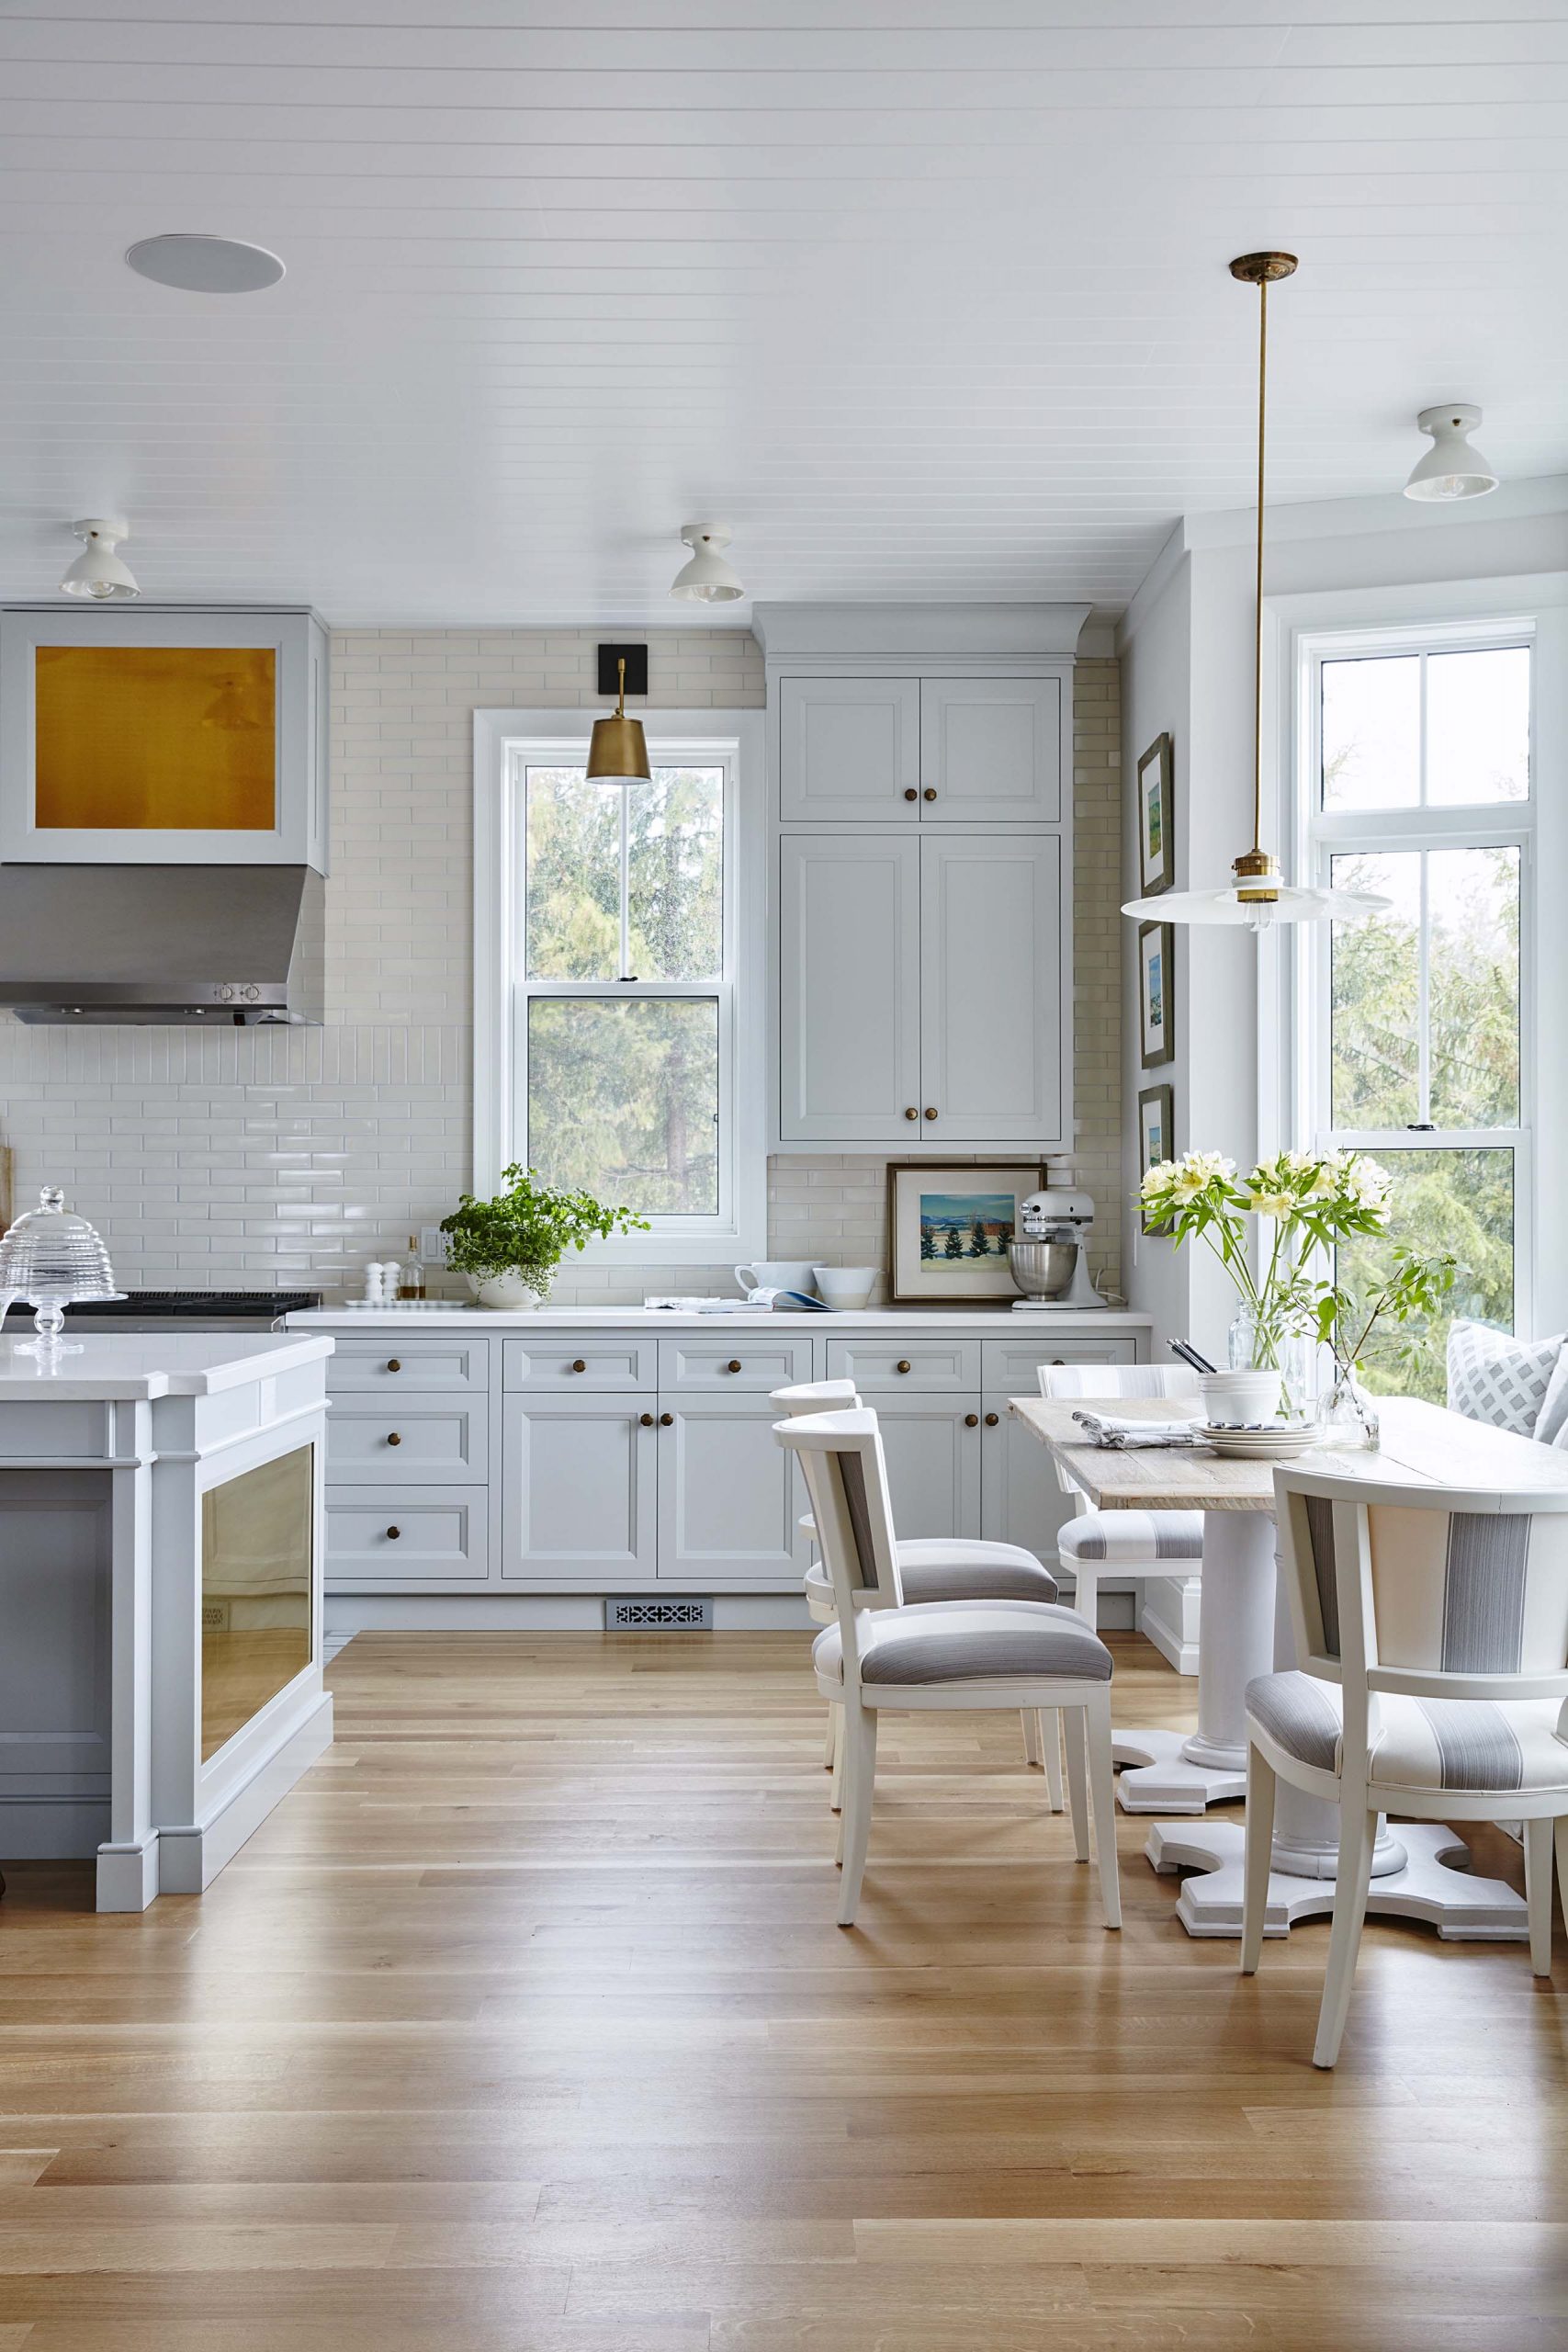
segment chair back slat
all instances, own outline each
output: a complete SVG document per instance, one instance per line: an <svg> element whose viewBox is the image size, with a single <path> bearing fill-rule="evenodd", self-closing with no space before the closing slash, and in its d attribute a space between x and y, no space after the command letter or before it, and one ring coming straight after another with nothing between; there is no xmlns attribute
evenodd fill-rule
<svg viewBox="0 0 1568 2352"><path fill-rule="evenodd" d="M897 1609L903 1600L882 1445L875 1413L863 1408L852 1410L797 1415L773 1425L776 1441L797 1454L806 1476L818 1543L832 1585L849 1671L854 1648L853 1619L858 1610Z"/></svg>

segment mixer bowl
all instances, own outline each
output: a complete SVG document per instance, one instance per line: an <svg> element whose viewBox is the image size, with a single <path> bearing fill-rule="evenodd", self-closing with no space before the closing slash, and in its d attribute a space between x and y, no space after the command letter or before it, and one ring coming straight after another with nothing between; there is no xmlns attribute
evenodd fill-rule
<svg viewBox="0 0 1568 2352"><path fill-rule="evenodd" d="M1057 1300L1065 1295L1071 1284L1078 1254L1077 1242L1015 1241L1009 1244L1010 1268L1015 1283L1028 1299Z"/></svg>

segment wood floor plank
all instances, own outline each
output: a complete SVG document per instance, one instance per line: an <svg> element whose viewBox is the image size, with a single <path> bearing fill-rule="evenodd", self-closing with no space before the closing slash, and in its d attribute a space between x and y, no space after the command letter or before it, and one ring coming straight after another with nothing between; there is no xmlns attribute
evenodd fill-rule
<svg viewBox="0 0 1568 2352"><path fill-rule="evenodd" d="M1447 1945L1419 1928L1371 1924L1341 2067L1326 2076L1309 2064L1327 1927L1302 1928L1243 1984L1230 1943L1192 1943L1173 1919L1177 1885L1143 1863L1144 1824L1119 1819L1126 1928L1115 1938L1008 1719L929 1716L887 1724L861 1925L840 1931L819 1713L800 1636L765 1633L693 1637L361 1635L333 1664L339 1740L202 1898L164 1899L142 1918L95 1917L86 1870L19 1865L0 1910L0 2352L1560 2352L1568 2339L1568 1946L1543 1984L1518 1948ZM1196 1692L1136 1637L1114 1635L1121 1713L1187 1724ZM1476 1866L1519 1883L1518 1849L1482 1827Z"/></svg>

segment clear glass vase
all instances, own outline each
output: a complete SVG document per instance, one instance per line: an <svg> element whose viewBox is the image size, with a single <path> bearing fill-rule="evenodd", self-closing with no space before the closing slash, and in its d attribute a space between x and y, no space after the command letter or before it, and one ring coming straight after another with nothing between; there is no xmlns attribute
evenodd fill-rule
<svg viewBox="0 0 1568 2352"><path fill-rule="evenodd" d="M1333 1385L1319 1404L1317 1412L1322 1443L1339 1450L1376 1452L1381 1449L1381 1422L1375 1400L1361 1385L1354 1367L1339 1372Z"/></svg>
<svg viewBox="0 0 1568 2352"><path fill-rule="evenodd" d="M1227 1332L1227 1358L1230 1370L1278 1370L1281 1377L1280 1410L1285 1419L1297 1420L1311 1418L1315 1353L1304 1335L1261 1330L1253 1310L1246 1305L1239 1306Z"/></svg>

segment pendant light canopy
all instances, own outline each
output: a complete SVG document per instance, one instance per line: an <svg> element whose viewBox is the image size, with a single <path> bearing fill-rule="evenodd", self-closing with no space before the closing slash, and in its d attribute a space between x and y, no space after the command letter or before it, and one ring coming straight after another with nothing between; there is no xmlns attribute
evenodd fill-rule
<svg viewBox="0 0 1568 2352"><path fill-rule="evenodd" d="M651 773L642 721L625 714L626 661L623 655L617 662L619 691L616 713L596 720L592 730L586 773L589 781L626 786L651 781Z"/></svg>
<svg viewBox="0 0 1568 2352"><path fill-rule="evenodd" d="M1258 286L1260 300L1259 317L1253 721L1254 839L1252 846L1233 860L1233 885L1216 890L1166 893L1124 903L1122 911L1130 918L1203 925L1247 925L1258 933L1277 923L1314 921L1360 922L1391 902L1368 893L1292 888L1284 883L1277 859L1261 846L1262 718L1262 647L1268 288L1295 273L1297 257L1280 252L1262 252L1238 257L1230 264L1231 275L1242 282Z"/></svg>
<svg viewBox="0 0 1568 2352"><path fill-rule="evenodd" d="M1478 405L1456 402L1421 411L1416 421L1421 431L1432 435L1433 445L1416 464L1404 486L1404 496L1422 502L1454 502L1484 495L1498 488L1499 477L1488 460L1471 445L1467 435L1481 424L1483 412Z"/></svg>

